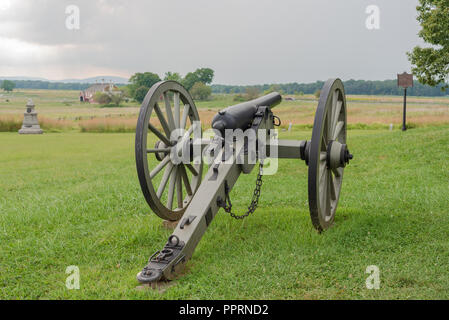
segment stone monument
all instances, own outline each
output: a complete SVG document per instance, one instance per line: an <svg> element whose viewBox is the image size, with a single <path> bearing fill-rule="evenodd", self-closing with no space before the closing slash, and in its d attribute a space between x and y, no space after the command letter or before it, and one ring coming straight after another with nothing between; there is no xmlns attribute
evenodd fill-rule
<svg viewBox="0 0 449 320"><path fill-rule="evenodd" d="M37 112L34 110L35 106L32 100L30 99L29 98L27 105L26 104L27 110L25 114L24 112L24 119L22 127L19 131L19 134L42 134L43 132L38 123L37 116Z"/></svg>

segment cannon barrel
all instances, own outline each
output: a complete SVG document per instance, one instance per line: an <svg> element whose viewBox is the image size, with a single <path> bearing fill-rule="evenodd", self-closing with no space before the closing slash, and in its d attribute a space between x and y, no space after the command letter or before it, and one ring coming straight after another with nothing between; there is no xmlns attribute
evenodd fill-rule
<svg viewBox="0 0 449 320"><path fill-rule="evenodd" d="M218 112L214 117L212 121L212 128L219 130L223 135L225 129L233 129L231 130L240 129L245 130L251 124L258 107L263 106L273 108L281 102L282 98L280 94L276 92L274 92L256 99L228 107Z"/></svg>

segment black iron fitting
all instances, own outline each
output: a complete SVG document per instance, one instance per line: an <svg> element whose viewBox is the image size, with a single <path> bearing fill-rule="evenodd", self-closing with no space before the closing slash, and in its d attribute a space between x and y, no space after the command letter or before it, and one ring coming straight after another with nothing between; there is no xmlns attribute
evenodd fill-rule
<svg viewBox="0 0 449 320"><path fill-rule="evenodd" d="M194 216L190 215L189 217L185 217L182 221L180 225L180 229L184 229L185 225L189 225L195 220L196 216Z"/></svg>
<svg viewBox="0 0 449 320"><path fill-rule="evenodd" d="M167 264L177 257L181 252L184 246L184 242L180 241L178 237L175 235L171 235L168 240L168 241L162 250L158 251L150 257L149 263L149 267L151 268L151 264L154 263L158 263Z"/></svg>

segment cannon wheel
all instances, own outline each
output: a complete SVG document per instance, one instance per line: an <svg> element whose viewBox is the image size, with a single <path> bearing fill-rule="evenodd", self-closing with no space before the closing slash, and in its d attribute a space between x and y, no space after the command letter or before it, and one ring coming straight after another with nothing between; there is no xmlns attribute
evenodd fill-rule
<svg viewBox="0 0 449 320"><path fill-rule="evenodd" d="M330 227L333 223L342 185L344 167L329 169L327 165L328 149L329 142L336 140L342 144L346 144L346 132L347 126L346 103L345 94L343 85L340 79L330 79L325 84L322 89L315 117L310 145L309 156L308 183L308 190L309 206L312 222L315 228L320 232Z"/></svg>
<svg viewBox="0 0 449 320"><path fill-rule="evenodd" d="M170 141L173 130L181 128L187 130L189 137L192 133L194 121L199 121L199 115L193 100L187 90L180 84L174 81L163 81L155 84L148 92L141 106L136 129L135 145L136 167L141 188L145 198L151 209L162 219L173 221L179 220L189 204L201 182L203 164L183 163L176 164L171 160L170 153L182 137Z"/></svg>

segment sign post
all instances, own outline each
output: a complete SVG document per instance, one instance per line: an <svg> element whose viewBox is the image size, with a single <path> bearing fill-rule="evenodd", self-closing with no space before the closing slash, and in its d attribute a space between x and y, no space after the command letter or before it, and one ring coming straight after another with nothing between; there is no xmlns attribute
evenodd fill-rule
<svg viewBox="0 0 449 320"><path fill-rule="evenodd" d="M398 82L398 86L405 88L404 89L404 95L403 112L403 116L402 131L406 131L406 109L407 89L409 87L413 87L413 74L409 74L405 72L397 75Z"/></svg>

